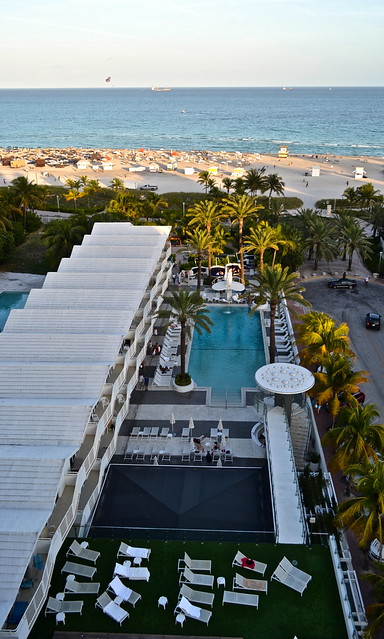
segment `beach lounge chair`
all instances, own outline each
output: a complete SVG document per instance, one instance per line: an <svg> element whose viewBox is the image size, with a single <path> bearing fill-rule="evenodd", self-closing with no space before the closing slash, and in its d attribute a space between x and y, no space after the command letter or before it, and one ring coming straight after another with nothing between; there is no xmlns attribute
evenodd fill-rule
<svg viewBox="0 0 384 639"><path fill-rule="evenodd" d="M312 578L312 576L296 567L285 557L279 562L279 566L283 568L286 572L295 578L298 579L307 585Z"/></svg>
<svg viewBox="0 0 384 639"><path fill-rule="evenodd" d="M97 600L95 606L99 608L106 614L121 625L124 620L129 617L129 613L122 608L117 604L109 597L108 593L104 592Z"/></svg>
<svg viewBox="0 0 384 639"><path fill-rule="evenodd" d="M274 572L271 577L271 579L275 580L284 585L298 592L302 595L307 586L305 582L301 581L288 573L279 565Z"/></svg>
<svg viewBox="0 0 384 639"><path fill-rule="evenodd" d="M66 581L64 589L64 593L68 592L68 593L85 595L88 594L98 594L100 586L100 583L93 583L79 582L75 580L75 575L68 575Z"/></svg>
<svg viewBox="0 0 384 639"><path fill-rule="evenodd" d="M141 595L135 592L131 589L125 586L121 581L117 575L109 584L107 590L113 592L116 596L121 598L123 601L132 604L135 608L135 604L141 599Z"/></svg>
<svg viewBox="0 0 384 639"><path fill-rule="evenodd" d="M233 579L233 590L249 590L266 593L267 595L268 586L268 582L265 580L251 579L245 578L237 573Z"/></svg>
<svg viewBox="0 0 384 639"><path fill-rule="evenodd" d="M259 600L259 596L254 594L242 593L231 591L225 591L224 589L223 595L222 606L225 603L237 604L242 605L252 606L258 608Z"/></svg>
<svg viewBox="0 0 384 639"><path fill-rule="evenodd" d="M259 574L264 575L267 567L267 564L251 559L247 558L242 552L238 551L233 559L232 566L235 566L245 568L254 572L261 573Z"/></svg>
<svg viewBox="0 0 384 639"><path fill-rule="evenodd" d="M96 568L89 566L68 561L66 561L60 573L67 573L87 578L92 579L96 572Z"/></svg>
<svg viewBox="0 0 384 639"><path fill-rule="evenodd" d="M205 586L213 588L214 580L214 576L201 574L197 573L193 573L186 565L183 572L180 573L179 584L184 583L200 586Z"/></svg>
<svg viewBox="0 0 384 639"><path fill-rule="evenodd" d="M179 593L179 599L183 596L187 598L191 602L210 606L212 608L215 596L216 595L202 591L198 591L194 590L185 584L182 584Z"/></svg>
<svg viewBox="0 0 384 639"><path fill-rule="evenodd" d="M183 596L175 608L175 615L181 612L187 617L201 621L208 625L210 619L212 615L212 612L202 608L197 607L192 604Z"/></svg>
<svg viewBox="0 0 384 639"><path fill-rule="evenodd" d="M131 580L142 580L149 581L150 575L148 568L137 567L133 567L126 565L122 565L116 562L114 572L114 576L118 575L119 577ZM131 562L124 562L127 563Z"/></svg>
<svg viewBox="0 0 384 639"><path fill-rule="evenodd" d="M65 556L74 556L77 558L93 562L95 564L100 555L100 552L91 550L88 547L88 542L82 542L81 544L76 540L74 540L68 550Z"/></svg>
<svg viewBox="0 0 384 639"><path fill-rule="evenodd" d="M118 550L117 557L123 557L134 558L139 557L143 559L149 559L151 553L151 549L149 548L132 547L122 542L121 543Z"/></svg>
<svg viewBox="0 0 384 639"><path fill-rule="evenodd" d="M82 614L83 601L65 601L51 597L49 596L45 611L45 615L48 613L77 613Z"/></svg>
<svg viewBox="0 0 384 639"><path fill-rule="evenodd" d="M184 554L184 558L178 560L178 570L184 570L186 565L190 570L195 571L211 572L211 560L194 560L190 558L186 552Z"/></svg>
<svg viewBox="0 0 384 639"><path fill-rule="evenodd" d="M167 439L169 434L169 427L162 427L161 430L160 435L160 439Z"/></svg>

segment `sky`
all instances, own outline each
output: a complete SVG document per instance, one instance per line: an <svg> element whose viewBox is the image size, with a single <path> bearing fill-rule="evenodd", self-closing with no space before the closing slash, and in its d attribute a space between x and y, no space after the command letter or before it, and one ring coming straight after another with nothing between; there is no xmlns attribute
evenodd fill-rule
<svg viewBox="0 0 384 639"><path fill-rule="evenodd" d="M384 36L384 0L11 0L0 0L0 88L96 87L105 85L105 79L110 76L114 87L181 86L383 86Z"/></svg>

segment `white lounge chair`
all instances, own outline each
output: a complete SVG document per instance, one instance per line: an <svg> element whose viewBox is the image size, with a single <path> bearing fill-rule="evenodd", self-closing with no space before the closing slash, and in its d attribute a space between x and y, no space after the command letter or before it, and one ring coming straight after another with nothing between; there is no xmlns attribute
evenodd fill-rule
<svg viewBox="0 0 384 639"><path fill-rule="evenodd" d="M233 579L233 590L251 590L253 591L267 593L268 587L268 582L265 580L251 579L245 578L237 573Z"/></svg>
<svg viewBox="0 0 384 639"><path fill-rule="evenodd" d="M80 559L82 559L96 563L96 562L100 555L100 552L91 550L88 547L88 542L82 542L81 544L76 540L74 540L68 550L65 556L74 556Z"/></svg>
<svg viewBox="0 0 384 639"><path fill-rule="evenodd" d="M186 616L190 618L204 622L208 625L210 619L212 615L212 612L202 608L197 607L192 604L183 596L176 606L175 611L175 615L181 612Z"/></svg>
<svg viewBox="0 0 384 639"><path fill-rule="evenodd" d="M287 573L291 575L295 578L298 579L307 585L312 578L312 576L296 567L285 557L283 557L279 564Z"/></svg>
<svg viewBox="0 0 384 639"><path fill-rule="evenodd" d="M271 577L271 579L275 580L298 592L302 595L307 586L307 584L301 581L288 573L279 565L274 572Z"/></svg>
<svg viewBox="0 0 384 639"><path fill-rule="evenodd" d="M49 596L45 611L45 614L50 613L77 613L82 614L83 601L65 601L51 597Z"/></svg>
<svg viewBox="0 0 384 639"><path fill-rule="evenodd" d="M76 576L72 574L67 576L66 583L64 589L64 593L68 592L69 593L85 595L88 594L98 594L100 586L100 583L92 583L80 582L76 581L75 577Z"/></svg>
<svg viewBox="0 0 384 639"><path fill-rule="evenodd" d="M192 560L186 552L184 554L184 558L178 560L178 570L184 570L186 565L190 570L195 571L211 572L211 564L212 564L211 560Z"/></svg>
<svg viewBox="0 0 384 639"><path fill-rule="evenodd" d="M96 572L96 568L89 566L68 561L66 561L60 573L67 573L87 578L92 579Z"/></svg>
<svg viewBox="0 0 384 639"><path fill-rule="evenodd" d="M179 584L184 583L188 583L192 585L205 586L212 588L214 583L214 576L201 574L197 573L193 573L186 565L183 572L180 573Z"/></svg>
<svg viewBox="0 0 384 639"><path fill-rule="evenodd" d="M123 557L134 558L139 557L142 559L149 559L151 553L151 549L147 548L133 547L122 542L121 543L118 550L117 557Z"/></svg>
<svg viewBox="0 0 384 639"><path fill-rule="evenodd" d="M116 562L114 572L114 576L118 575L119 577L131 580L142 580L149 581L150 575L149 570L144 567L133 567L126 565L122 565Z"/></svg>
<svg viewBox="0 0 384 639"><path fill-rule="evenodd" d="M202 591L198 591L194 590L185 584L182 584L180 589L179 596L180 599L183 596L187 598L191 602L206 605L213 606L215 595L213 594Z"/></svg>
<svg viewBox="0 0 384 639"><path fill-rule="evenodd" d="M240 551L238 551L233 559L232 566L235 566L248 569L254 572L260 573L263 576L265 573L267 566L267 564L251 559L250 559Z"/></svg>
<svg viewBox="0 0 384 639"><path fill-rule="evenodd" d="M95 606L99 608L106 614L121 625L124 620L129 617L129 613L122 608L112 600L105 591L97 600Z"/></svg>
<svg viewBox="0 0 384 639"><path fill-rule="evenodd" d="M259 600L259 596L252 594L242 593L231 591L225 591L224 589L223 595L222 606L225 603L237 604L242 605L252 606L258 608Z"/></svg>
<svg viewBox="0 0 384 639"><path fill-rule="evenodd" d="M132 604L135 608L135 604L141 599L141 595L135 592L131 589L125 586L121 581L117 575L109 584L107 590L113 592L116 596L121 598L125 602Z"/></svg>

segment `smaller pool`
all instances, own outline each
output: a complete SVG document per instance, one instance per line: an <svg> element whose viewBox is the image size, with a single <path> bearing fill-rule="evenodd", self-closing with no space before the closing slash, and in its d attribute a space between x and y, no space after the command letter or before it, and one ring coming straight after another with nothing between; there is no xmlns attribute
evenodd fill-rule
<svg viewBox="0 0 384 639"><path fill-rule="evenodd" d="M17 308L24 308L26 302L28 297L28 293L6 292L0 293L0 331L2 331L5 325L11 310Z"/></svg>

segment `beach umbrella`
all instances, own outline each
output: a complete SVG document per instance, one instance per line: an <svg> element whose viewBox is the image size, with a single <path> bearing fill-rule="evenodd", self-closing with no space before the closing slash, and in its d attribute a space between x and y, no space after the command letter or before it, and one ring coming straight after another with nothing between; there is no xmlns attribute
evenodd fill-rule
<svg viewBox="0 0 384 639"><path fill-rule="evenodd" d="M220 467L222 466L222 462L220 457L217 462L217 466Z"/></svg>
<svg viewBox="0 0 384 639"><path fill-rule="evenodd" d="M158 457L156 455L153 460L153 464L154 466L158 466L159 465L158 461Z"/></svg>
<svg viewBox="0 0 384 639"><path fill-rule="evenodd" d="M220 419L218 423L217 430L218 432L223 431L223 426L222 419Z"/></svg>
<svg viewBox="0 0 384 639"><path fill-rule="evenodd" d="M221 441L221 447L222 449L226 449L227 444L225 436L222 436Z"/></svg>
<svg viewBox="0 0 384 639"><path fill-rule="evenodd" d="M175 418L174 414L172 411L170 418L171 430L173 436L174 431L173 428L176 421Z"/></svg>

